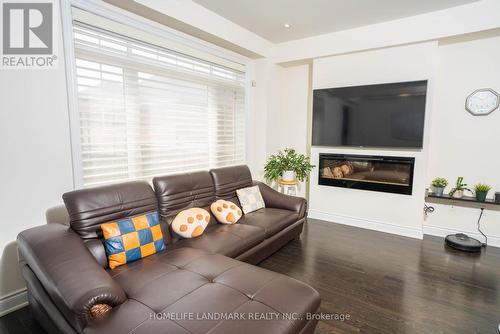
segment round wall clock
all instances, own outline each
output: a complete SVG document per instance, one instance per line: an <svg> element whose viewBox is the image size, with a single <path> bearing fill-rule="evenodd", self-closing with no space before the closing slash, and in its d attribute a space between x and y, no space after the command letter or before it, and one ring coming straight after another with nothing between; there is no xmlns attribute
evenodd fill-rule
<svg viewBox="0 0 500 334"><path fill-rule="evenodd" d="M488 88L484 89L479 89L475 91L468 96L466 100L465 107L471 114L476 116L485 115L489 114L499 107L500 97L498 93L491 89Z"/></svg>

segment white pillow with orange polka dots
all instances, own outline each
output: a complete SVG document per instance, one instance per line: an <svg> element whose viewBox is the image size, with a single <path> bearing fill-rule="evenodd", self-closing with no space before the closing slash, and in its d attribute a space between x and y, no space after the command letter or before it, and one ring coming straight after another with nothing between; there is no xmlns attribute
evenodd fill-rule
<svg viewBox="0 0 500 334"><path fill-rule="evenodd" d="M210 216L209 212L201 208L191 208L182 211L178 213L172 222L171 226L174 232L184 238L192 238L200 236L204 231L210 220Z"/></svg>
<svg viewBox="0 0 500 334"><path fill-rule="evenodd" d="M223 224L233 224L237 222L242 216L242 212L240 208L232 202L224 200L218 200L212 204L210 208L217 221Z"/></svg>

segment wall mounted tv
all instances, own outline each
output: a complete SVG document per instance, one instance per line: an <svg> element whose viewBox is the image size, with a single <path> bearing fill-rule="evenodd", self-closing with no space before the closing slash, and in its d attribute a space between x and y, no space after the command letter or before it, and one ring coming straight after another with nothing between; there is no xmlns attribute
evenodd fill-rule
<svg viewBox="0 0 500 334"><path fill-rule="evenodd" d="M408 82L383 84L339 88L319 89L314 90L313 99L313 117L312 146L386 147L399 148L422 148L426 99L427 81Z"/></svg>

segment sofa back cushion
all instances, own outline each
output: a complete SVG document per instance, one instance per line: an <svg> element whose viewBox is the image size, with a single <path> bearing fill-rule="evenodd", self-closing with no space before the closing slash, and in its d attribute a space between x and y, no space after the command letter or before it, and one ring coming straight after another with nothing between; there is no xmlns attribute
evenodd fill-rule
<svg viewBox="0 0 500 334"><path fill-rule="evenodd" d="M237 166L233 166L214 169L210 170L211 175L215 186L215 194L217 199L222 199L230 201L241 207L239 200L236 193L236 190L252 186L253 183L251 174L249 168L245 165L239 165Z"/></svg>
<svg viewBox="0 0 500 334"><path fill-rule="evenodd" d="M178 213L184 210L197 207L210 211L210 206L215 200L214 186L209 172L205 171L193 172L156 177L152 180L157 199L159 208L160 221L170 226L172 222ZM210 217L209 226L217 223L214 217ZM175 237L171 227L169 232Z"/></svg>
<svg viewBox="0 0 500 334"><path fill-rule="evenodd" d="M139 181L128 182L98 187L76 190L64 194L63 199L69 214L71 228L84 239L88 239L102 237L100 225L104 223L151 212L157 211L157 204L155 195L152 189L147 182Z"/></svg>

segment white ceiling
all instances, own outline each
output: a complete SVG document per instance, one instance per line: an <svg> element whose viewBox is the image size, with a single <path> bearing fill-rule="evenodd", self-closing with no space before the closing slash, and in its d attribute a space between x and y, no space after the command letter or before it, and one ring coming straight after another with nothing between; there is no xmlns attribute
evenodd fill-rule
<svg viewBox="0 0 500 334"><path fill-rule="evenodd" d="M192 0L197 3L270 41L277 43L368 25L430 12L473 2L477 0ZM292 28L286 29L284 23L289 23Z"/></svg>

